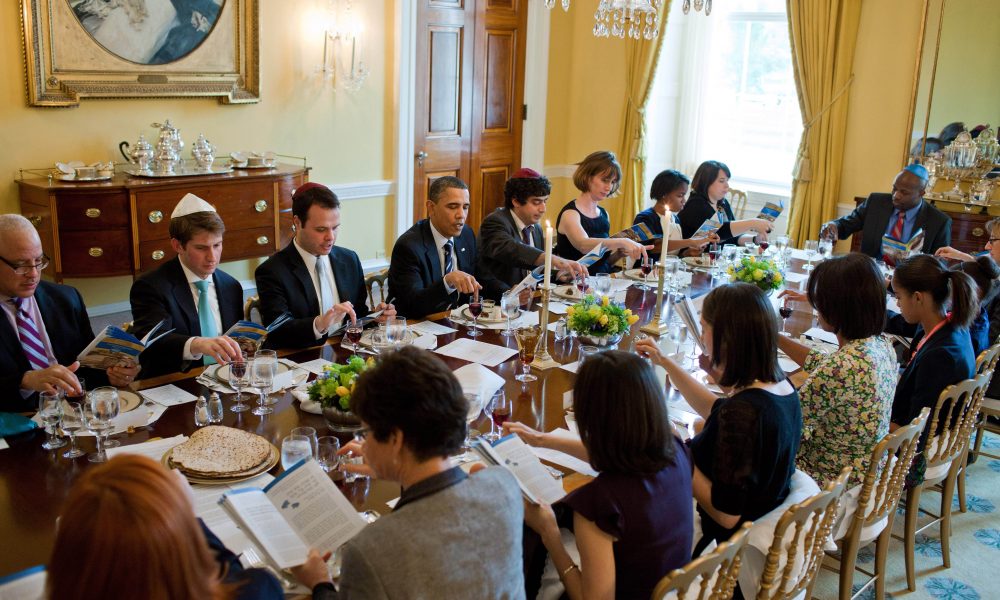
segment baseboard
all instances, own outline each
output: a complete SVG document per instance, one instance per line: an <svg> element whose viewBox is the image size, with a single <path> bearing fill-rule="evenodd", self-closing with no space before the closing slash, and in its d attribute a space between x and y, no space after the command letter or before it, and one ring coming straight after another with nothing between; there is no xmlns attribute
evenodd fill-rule
<svg viewBox="0 0 1000 600"><path fill-rule="evenodd" d="M131 310L130 302L126 301L93 306L87 308L88 317L93 318L119 313L128 312Z"/></svg>

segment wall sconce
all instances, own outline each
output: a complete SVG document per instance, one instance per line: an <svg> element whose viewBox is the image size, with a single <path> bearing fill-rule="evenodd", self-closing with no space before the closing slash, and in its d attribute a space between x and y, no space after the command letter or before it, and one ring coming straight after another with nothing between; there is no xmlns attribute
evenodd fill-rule
<svg viewBox="0 0 1000 600"><path fill-rule="evenodd" d="M320 69L326 79L332 80L334 86L339 86L351 92L359 91L370 73L364 59L363 27L360 15L352 9L352 0L329 0L324 31L323 62Z"/></svg>

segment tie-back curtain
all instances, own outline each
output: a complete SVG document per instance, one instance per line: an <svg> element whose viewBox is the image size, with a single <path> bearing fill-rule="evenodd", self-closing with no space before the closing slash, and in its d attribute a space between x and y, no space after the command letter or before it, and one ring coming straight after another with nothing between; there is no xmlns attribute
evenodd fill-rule
<svg viewBox="0 0 1000 600"><path fill-rule="evenodd" d="M654 41L626 39L625 62L626 82L623 126L618 156L623 172L618 199L608 208L613 232L631 225L636 214L642 209L645 197L643 183L646 155L646 120L644 114L649 101L653 78L666 34L667 18L671 1L665 0L658 12L659 34Z"/></svg>
<svg viewBox="0 0 1000 600"><path fill-rule="evenodd" d="M805 240L818 238L822 223L836 217L848 110L849 87L853 79L852 71L862 3L856 0L786 0L794 73L804 128L793 175L789 235L799 247Z"/></svg>

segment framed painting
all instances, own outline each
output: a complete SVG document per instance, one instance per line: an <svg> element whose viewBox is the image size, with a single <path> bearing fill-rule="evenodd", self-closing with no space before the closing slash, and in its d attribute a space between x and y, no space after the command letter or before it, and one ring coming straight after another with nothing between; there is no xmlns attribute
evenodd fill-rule
<svg viewBox="0 0 1000 600"><path fill-rule="evenodd" d="M31 106L54 107L76 106L84 98L216 97L226 104L259 102L259 0L20 0L28 101Z"/></svg>

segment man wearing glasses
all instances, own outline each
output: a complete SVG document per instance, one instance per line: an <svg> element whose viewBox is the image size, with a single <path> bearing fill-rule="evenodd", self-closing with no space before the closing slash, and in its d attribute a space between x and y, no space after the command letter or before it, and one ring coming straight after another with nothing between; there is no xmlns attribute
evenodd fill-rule
<svg viewBox="0 0 1000 600"><path fill-rule="evenodd" d="M95 338L79 291L71 287L41 280L41 273L49 263L49 258L44 255L38 233L28 220L21 215L5 214L0 216L0 288L0 300L4 318L0 319L0 395L0 409L8 412L35 409L34 397L36 393L61 391L78 394L83 392L77 375L85 376L91 387L109 384L123 387L134 379L140 369L134 365L112 367L104 371L80 367L75 357Z"/></svg>

